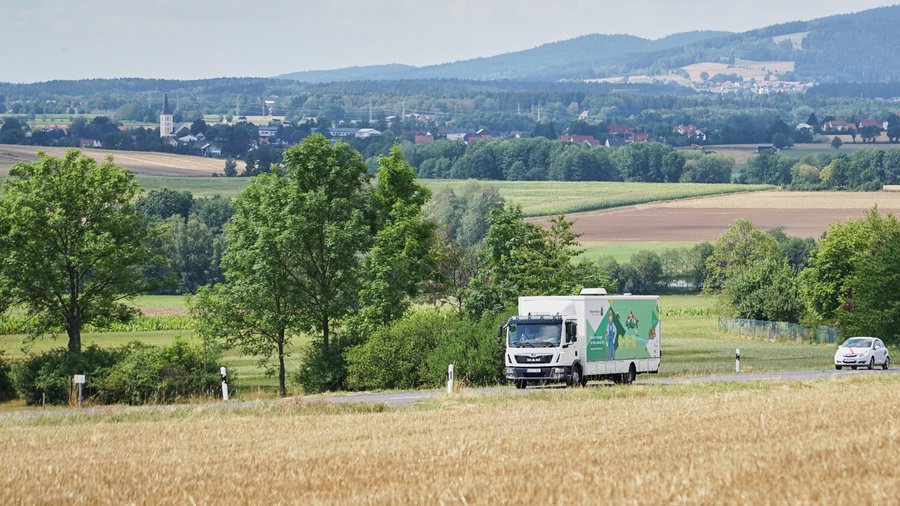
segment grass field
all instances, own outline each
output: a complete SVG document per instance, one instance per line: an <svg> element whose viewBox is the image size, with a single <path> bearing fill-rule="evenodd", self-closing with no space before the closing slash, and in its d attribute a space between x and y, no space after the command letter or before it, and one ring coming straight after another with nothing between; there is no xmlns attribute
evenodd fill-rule
<svg viewBox="0 0 900 506"><path fill-rule="evenodd" d="M136 180L147 192L167 188L181 191L186 190L191 192L195 198L205 198L218 194L226 197L233 198L249 184L249 178L241 177L191 177L169 176L147 176L137 175Z"/></svg>
<svg viewBox="0 0 900 506"><path fill-rule="evenodd" d="M668 183L580 182L530 181L486 181L482 184L489 184L497 188L501 196L509 203L520 204L526 216L539 216L602 209L653 202L731 193L764 190L773 187L764 185ZM471 182L463 180L433 180L419 180L435 193L448 186L457 192Z"/></svg>
<svg viewBox="0 0 900 506"><path fill-rule="evenodd" d="M722 334L717 331L717 319L714 314L715 298L709 296L682 295L661 297L661 304L664 314L662 321L662 349L663 357L660 376L679 376L730 372L734 367L734 349L742 349L742 368L746 371L802 370L830 368L835 346L789 342L776 342ZM228 350L221 361L232 373L233 395L240 397L272 396L277 387L277 379L253 357L241 356L237 350ZM120 346L134 340L157 346L168 345L178 338L199 344L199 338L190 330L175 331L113 332L83 334L83 345L95 344L102 347ZM181 314L185 311L184 298L177 296L152 296L139 299L138 303L145 313L168 314ZM21 348L23 335L1 335L0 348L8 359L17 360L26 356ZM288 349L286 363L289 374L298 369L302 350L309 342L307 336L297 336ZM56 339L44 338L31 343L31 352L35 353L65 346L66 340L64 335ZM298 392L297 386L289 386L294 393Z"/></svg>
<svg viewBox="0 0 900 506"><path fill-rule="evenodd" d="M185 407L175 410L130 412L118 410L56 418L0 417L0 504L48 503L209 504L221 503L378 504L829 504L839 503L890 504L900 493L897 413L900 408L900 379L875 373L852 379L811 382L609 387L549 390L513 396L449 396L420 409L382 412L377 406L336 406L292 400L246 408Z"/></svg>

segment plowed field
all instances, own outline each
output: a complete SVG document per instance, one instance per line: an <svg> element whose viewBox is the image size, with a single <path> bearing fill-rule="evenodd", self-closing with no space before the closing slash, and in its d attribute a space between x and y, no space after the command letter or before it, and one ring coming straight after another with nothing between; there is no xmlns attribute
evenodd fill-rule
<svg viewBox="0 0 900 506"><path fill-rule="evenodd" d="M707 197L581 213L569 214L566 218L575 220L574 228L583 241L625 241L690 242L713 241L735 221L741 218L748 219L758 227L767 230L781 226L788 235L818 238L832 224L863 217L867 211L877 205L880 213L900 214L900 192L804 192L764 191ZM534 222L545 224L546 218L536 218Z"/></svg>
<svg viewBox="0 0 900 506"><path fill-rule="evenodd" d="M161 153L130 151L119 151L96 149L83 149L82 151L99 162L104 161L108 156L112 156L115 164L128 169L137 175L158 176L209 176L215 172L222 172L224 168L224 160L218 159ZM61 158L69 148L11 145L0 145L0 177L6 176L11 166L18 162L35 160L37 151L43 151L49 155Z"/></svg>

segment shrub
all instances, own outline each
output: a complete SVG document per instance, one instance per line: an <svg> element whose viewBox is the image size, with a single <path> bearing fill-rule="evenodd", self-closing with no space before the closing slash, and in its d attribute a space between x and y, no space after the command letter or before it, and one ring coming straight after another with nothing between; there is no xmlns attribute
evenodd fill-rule
<svg viewBox="0 0 900 506"><path fill-rule="evenodd" d="M99 398L102 402L135 404L172 402L185 397L215 395L220 380L217 362L218 355L204 350L199 346L189 344L179 339L169 346L162 348L148 346L137 342L130 343L127 347L126 356L112 367L102 381Z"/></svg>
<svg viewBox="0 0 900 506"><path fill-rule="evenodd" d="M345 343L338 339L334 339L327 348L318 342L314 343L306 349L301 359L301 367L294 376L294 380L308 393L317 393L344 389L347 376L347 368L343 353L349 346Z"/></svg>
<svg viewBox="0 0 900 506"><path fill-rule="evenodd" d="M66 404L69 400L73 374L85 374L87 381L83 392L85 396L95 395L109 368L122 358L124 351L120 349L116 350L103 349L91 344L79 353L71 352L64 348L54 349L38 355L32 356L16 365L13 375L16 392L30 405L39 405L46 394L46 402L50 404Z"/></svg>
<svg viewBox="0 0 900 506"><path fill-rule="evenodd" d="M430 309L411 312L407 316L388 327L380 328L364 343L347 351L347 386L352 389L371 389L414 388L422 386L425 372L425 358L455 323L446 311Z"/></svg>
<svg viewBox="0 0 900 506"><path fill-rule="evenodd" d="M454 364L454 377L467 385L476 386L495 385L503 379L503 362L504 345L497 342L496 335L498 326L504 322L509 315L498 316L487 315L476 321L460 318L451 324L451 331L442 337L435 349L427 356L425 363L424 384L431 386L439 386L445 382L448 364Z"/></svg>
<svg viewBox="0 0 900 506"><path fill-rule="evenodd" d="M12 382L11 373L11 368L8 362L5 361L2 350L0 352L0 401L4 401L12 399L16 397L16 393Z"/></svg>

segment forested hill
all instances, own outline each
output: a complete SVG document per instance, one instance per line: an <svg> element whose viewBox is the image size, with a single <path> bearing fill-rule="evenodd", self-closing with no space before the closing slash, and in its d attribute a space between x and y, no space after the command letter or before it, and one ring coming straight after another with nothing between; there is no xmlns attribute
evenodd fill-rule
<svg viewBox="0 0 900 506"><path fill-rule="evenodd" d="M837 82L900 82L900 53L895 48L900 25L900 4L855 13L781 24L737 34L722 32L688 32L653 41L629 35L588 35L565 41L546 44L531 49L495 56L422 67L389 65L286 74L278 77L310 82L448 78L484 80L510 79L521 80L572 80L616 76L665 74L686 65L704 62L732 63L738 60L795 62L796 70L784 78L826 83Z"/></svg>

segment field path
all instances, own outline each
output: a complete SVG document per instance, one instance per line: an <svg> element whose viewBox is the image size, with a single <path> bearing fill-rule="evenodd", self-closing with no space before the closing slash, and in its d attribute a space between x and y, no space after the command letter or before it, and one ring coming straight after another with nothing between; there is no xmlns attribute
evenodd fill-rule
<svg viewBox="0 0 900 506"><path fill-rule="evenodd" d="M831 224L862 217L876 205L882 213L900 214L900 192L796 192L773 190L704 197L571 214L566 218L575 221L574 232L581 234L582 241L689 242L713 241L739 218L746 218L764 231L781 226L789 236L819 238ZM548 227L548 218L540 217L528 220Z"/></svg>

